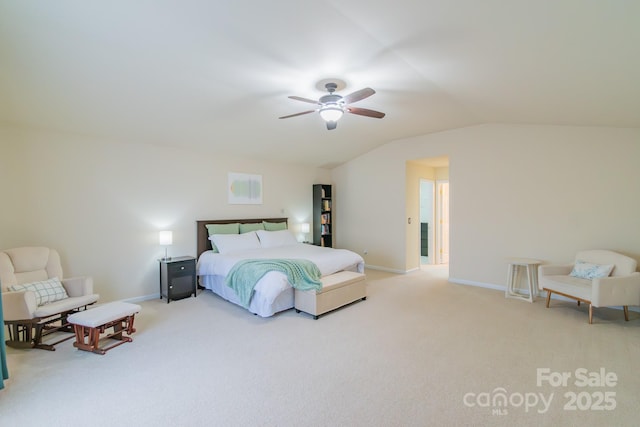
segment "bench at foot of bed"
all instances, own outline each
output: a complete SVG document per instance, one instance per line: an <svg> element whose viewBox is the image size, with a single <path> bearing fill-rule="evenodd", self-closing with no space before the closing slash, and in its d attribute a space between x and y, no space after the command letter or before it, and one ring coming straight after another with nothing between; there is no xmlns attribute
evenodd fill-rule
<svg viewBox="0 0 640 427"><path fill-rule="evenodd" d="M366 283L364 274L350 271L341 271L322 278L322 289L316 292L315 290L307 291L302 291L295 289L294 302L296 312L302 311L313 315L316 320L321 315L359 300L366 300Z"/></svg>

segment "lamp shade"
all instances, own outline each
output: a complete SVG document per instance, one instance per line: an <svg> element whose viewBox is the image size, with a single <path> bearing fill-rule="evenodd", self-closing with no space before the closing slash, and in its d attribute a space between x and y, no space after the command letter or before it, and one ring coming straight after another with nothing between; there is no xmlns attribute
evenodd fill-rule
<svg viewBox="0 0 640 427"><path fill-rule="evenodd" d="M303 233L309 233L310 229L310 224L308 223L301 223L300 226L300 232Z"/></svg>
<svg viewBox="0 0 640 427"><path fill-rule="evenodd" d="M159 234L159 244L162 245L166 246L168 245L172 245L172 231L160 231Z"/></svg>

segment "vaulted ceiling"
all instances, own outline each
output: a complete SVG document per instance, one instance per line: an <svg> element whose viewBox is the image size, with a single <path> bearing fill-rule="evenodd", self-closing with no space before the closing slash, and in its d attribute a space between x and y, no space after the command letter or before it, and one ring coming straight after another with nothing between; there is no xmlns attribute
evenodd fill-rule
<svg viewBox="0 0 640 427"><path fill-rule="evenodd" d="M313 0L123 1L35 1L7 0L0 2L0 121L10 124L84 134L107 140L184 147L327 167L339 164L392 140L487 122L628 127L640 127L640 2L621 0L376 0ZM346 114L330 132L316 113L282 120L277 117L308 110L310 105L289 99L288 94L315 99L323 95L316 82L335 77L347 83L342 95L370 86L378 92L356 106L386 112L383 120Z"/></svg>

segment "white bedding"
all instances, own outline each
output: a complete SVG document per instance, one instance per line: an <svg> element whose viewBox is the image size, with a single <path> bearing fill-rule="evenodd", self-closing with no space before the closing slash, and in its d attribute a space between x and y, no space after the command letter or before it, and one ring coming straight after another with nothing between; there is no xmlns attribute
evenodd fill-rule
<svg viewBox="0 0 640 427"><path fill-rule="evenodd" d="M321 247L308 244L298 243L297 244L268 248L251 249L240 253L223 254L206 251L200 255L197 265L197 273L200 278L200 285L211 290L225 299L239 305L239 301L235 292L224 284L224 278L229 272L235 263L242 259L271 258L308 259L315 263L323 276L329 275L339 271L346 270L364 272L364 261L361 256L350 250ZM269 272L256 285L254 294L248 310L263 317L269 317L276 313L293 307L293 289L284 274L279 272Z"/></svg>

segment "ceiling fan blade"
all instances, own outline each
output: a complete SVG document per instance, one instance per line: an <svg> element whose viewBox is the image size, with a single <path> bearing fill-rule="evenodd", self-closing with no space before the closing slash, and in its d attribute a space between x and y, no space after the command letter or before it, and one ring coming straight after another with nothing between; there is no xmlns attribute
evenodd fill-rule
<svg viewBox="0 0 640 427"><path fill-rule="evenodd" d="M285 116L279 117L279 119L284 119L293 117L298 116L315 112L316 110L309 110L307 111L306 111L289 115Z"/></svg>
<svg viewBox="0 0 640 427"><path fill-rule="evenodd" d="M330 130L336 129L337 125L337 121L328 121L327 123L326 121L327 129Z"/></svg>
<svg viewBox="0 0 640 427"><path fill-rule="evenodd" d="M300 101L309 103L316 104L320 105L320 104L317 100L313 100L306 98L295 96L289 96L290 99L292 99Z"/></svg>
<svg viewBox="0 0 640 427"><path fill-rule="evenodd" d="M366 98L376 93L373 89L369 88L366 88L359 90L343 97L344 104L348 104L356 102Z"/></svg>
<svg viewBox="0 0 640 427"><path fill-rule="evenodd" d="M351 107L346 107L346 111L353 114L359 115L381 119L381 118L385 117L385 113L373 110L363 108Z"/></svg>

